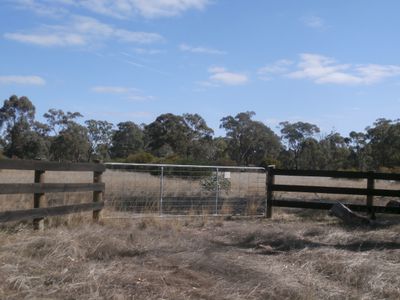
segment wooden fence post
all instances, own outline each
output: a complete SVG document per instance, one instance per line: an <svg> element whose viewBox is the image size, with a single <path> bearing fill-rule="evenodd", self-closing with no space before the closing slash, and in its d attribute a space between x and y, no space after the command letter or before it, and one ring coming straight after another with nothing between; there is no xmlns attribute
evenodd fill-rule
<svg viewBox="0 0 400 300"><path fill-rule="evenodd" d="M93 202L101 202L103 198L103 192L101 191L94 191L93 194ZM94 171L93 176L93 183L101 183L102 181L102 173L104 172L100 172ZM102 210L93 210L93 221L98 223L101 211ZM100 161L95 161L95 163L100 163Z"/></svg>
<svg viewBox="0 0 400 300"><path fill-rule="evenodd" d="M370 216L371 219L375 219L375 213L373 207L373 195L367 195L367 199L366 204L368 208L368 212ZM372 171L370 171L368 175L367 182L367 188L368 192L372 192L373 191L375 187L374 172Z"/></svg>
<svg viewBox="0 0 400 300"><path fill-rule="evenodd" d="M45 203L45 194L43 193L34 193L34 208L37 208L44 207ZM45 175L45 171L43 170L35 170L34 175L34 183L40 183L40 184L44 183ZM34 230L43 230L44 228L44 218L38 218L33 220L33 226Z"/></svg>
<svg viewBox="0 0 400 300"><path fill-rule="evenodd" d="M274 176L274 172L275 166L271 166L273 165L267 167L267 176L266 181L267 179L266 185L267 189L266 208L266 215L265 213L266 218L271 218L272 216L272 210L273 192L272 187L275 181Z"/></svg>

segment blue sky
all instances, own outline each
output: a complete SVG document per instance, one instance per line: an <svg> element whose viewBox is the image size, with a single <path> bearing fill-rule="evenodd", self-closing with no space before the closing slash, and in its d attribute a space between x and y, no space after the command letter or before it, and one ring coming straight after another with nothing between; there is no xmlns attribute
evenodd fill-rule
<svg viewBox="0 0 400 300"><path fill-rule="evenodd" d="M345 0L330 1L312 0L251 0L2 0L0 6L0 95L5 99L14 94L27 96L34 102L39 117L50 108L81 112L85 117L110 121L116 123L129 120L138 123L149 123L162 113L200 113L219 136L224 133L218 129L222 117L244 111L256 111L255 119L262 121L275 130L281 121L305 121L317 124L326 134L335 129L346 136L351 130L361 131L380 117L399 119L400 97L400 76L399 1Z"/></svg>

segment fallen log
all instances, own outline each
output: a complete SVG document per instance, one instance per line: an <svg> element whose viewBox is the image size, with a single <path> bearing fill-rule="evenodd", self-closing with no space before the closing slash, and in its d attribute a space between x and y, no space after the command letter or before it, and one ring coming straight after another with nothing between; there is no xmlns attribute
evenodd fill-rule
<svg viewBox="0 0 400 300"><path fill-rule="evenodd" d="M386 207L400 207L400 202L395 200L390 200L386 205Z"/></svg>
<svg viewBox="0 0 400 300"><path fill-rule="evenodd" d="M330 210L329 213L334 216L340 219L347 224L352 225L372 225L374 222L366 217L357 214L341 203L339 202L335 204L334 204Z"/></svg>

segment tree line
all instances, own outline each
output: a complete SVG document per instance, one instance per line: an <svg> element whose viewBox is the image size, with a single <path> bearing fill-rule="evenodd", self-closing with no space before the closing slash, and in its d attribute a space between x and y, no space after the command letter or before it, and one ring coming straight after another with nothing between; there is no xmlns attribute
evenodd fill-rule
<svg viewBox="0 0 400 300"><path fill-rule="evenodd" d="M35 106L26 96L20 97L13 95L5 100L0 110L0 142L1 158L39 159L78 162L96 160L147 163L164 163L266 166L271 164L290 169L373 170L398 171L400 166L400 120L378 119L363 132L352 131L345 137L336 132L322 135L317 125L304 122L280 122L280 137L262 122L254 120L255 112L241 112L234 116L227 116L221 119L220 127L226 131L225 137L214 137L214 132L199 114L189 114L177 115L170 113L162 114L149 124L137 124L132 121L121 122L115 125L107 121L90 119L82 122L83 116L78 112L67 112L57 109L50 109L43 116L45 122L37 122Z"/></svg>

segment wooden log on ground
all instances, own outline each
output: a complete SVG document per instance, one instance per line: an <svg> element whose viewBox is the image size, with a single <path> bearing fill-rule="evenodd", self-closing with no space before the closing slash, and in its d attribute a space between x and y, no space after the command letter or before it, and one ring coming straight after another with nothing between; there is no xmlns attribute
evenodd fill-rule
<svg viewBox="0 0 400 300"><path fill-rule="evenodd" d="M390 200L386 205L386 207L400 207L400 201L392 200Z"/></svg>
<svg viewBox="0 0 400 300"><path fill-rule="evenodd" d="M343 221L345 223L351 225L371 225L373 222L366 217L358 215L351 210L340 202L334 204L330 210L330 214L337 217Z"/></svg>

